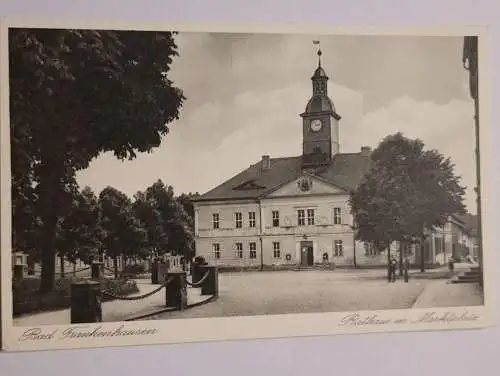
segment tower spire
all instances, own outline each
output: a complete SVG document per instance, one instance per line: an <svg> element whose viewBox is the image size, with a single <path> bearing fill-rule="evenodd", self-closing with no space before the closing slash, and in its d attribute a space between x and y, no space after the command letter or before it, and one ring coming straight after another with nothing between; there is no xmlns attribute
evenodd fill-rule
<svg viewBox="0 0 500 376"><path fill-rule="evenodd" d="M318 67L321 68L321 57L322 53L320 45L320 41L318 40L313 40L313 44L316 45L318 45L318 49L317 53L318 57Z"/></svg>

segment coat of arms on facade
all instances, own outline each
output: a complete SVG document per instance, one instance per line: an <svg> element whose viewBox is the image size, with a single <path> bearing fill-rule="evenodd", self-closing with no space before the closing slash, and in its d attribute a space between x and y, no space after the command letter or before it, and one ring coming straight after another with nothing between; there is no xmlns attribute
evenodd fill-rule
<svg viewBox="0 0 500 376"><path fill-rule="evenodd" d="M312 180L309 178L303 178L299 180L297 184L298 184L299 189L303 192L305 192L309 191L312 187Z"/></svg>

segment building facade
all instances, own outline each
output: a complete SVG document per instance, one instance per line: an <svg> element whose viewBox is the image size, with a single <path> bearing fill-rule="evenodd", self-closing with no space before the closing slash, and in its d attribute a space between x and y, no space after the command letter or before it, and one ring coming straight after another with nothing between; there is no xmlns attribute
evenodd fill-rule
<svg viewBox="0 0 500 376"><path fill-rule="evenodd" d="M359 183L369 168L371 148L361 147L359 153L339 153L339 125L341 118L328 94L328 78L321 64L321 50L318 54L318 66L312 77L312 94L302 115L303 143L302 156L275 158L265 155L258 162L201 196L194 202L196 250L197 256L202 256L211 264L234 267L252 267L297 265L334 264L340 266L384 265L388 262L386 252L378 253L371 245L356 241L349 201L349 194ZM446 225L443 234L432 234L428 239L428 246L413 248L410 253L415 260L420 260L420 251L424 252L426 263L444 263L453 249L445 245L454 235L446 233ZM399 250L398 243L390 247L396 254Z"/></svg>

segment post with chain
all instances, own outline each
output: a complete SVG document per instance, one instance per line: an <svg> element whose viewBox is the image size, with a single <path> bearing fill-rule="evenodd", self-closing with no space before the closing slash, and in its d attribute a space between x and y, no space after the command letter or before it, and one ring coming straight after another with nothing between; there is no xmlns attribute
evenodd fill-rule
<svg viewBox="0 0 500 376"><path fill-rule="evenodd" d="M201 265L203 266L199 266L200 270L200 274L203 276L208 272L208 276L205 278L201 287L201 295L209 295L218 296L218 290L219 286L218 281L218 266Z"/></svg>
<svg viewBox="0 0 500 376"><path fill-rule="evenodd" d="M151 268L151 274L152 284L158 284L160 280L159 277L159 264L158 260L155 259L152 263Z"/></svg>
<svg viewBox="0 0 500 376"><path fill-rule="evenodd" d="M21 264L15 264L13 267L13 278L16 280L21 280L24 278L25 274L25 266Z"/></svg>
<svg viewBox="0 0 500 376"><path fill-rule="evenodd" d="M100 262L93 262L91 265L91 278L97 280L101 280L104 275L104 264Z"/></svg>
<svg viewBox="0 0 500 376"><path fill-rule="evenodd" d="M71 324L86 323L102 322L102 310L100 294L100 282L96 281L89 280L85 281L73 282L71 286Z"/></svg>
<svg viewBox="0 0 500 376"><path fill-rule="evenodd" d="M184 310L187 305L187 293L186 272L182 271L176 271L167 273L165 281L169 281L166 287L166 307L174 307L180 310Z"/></svg>

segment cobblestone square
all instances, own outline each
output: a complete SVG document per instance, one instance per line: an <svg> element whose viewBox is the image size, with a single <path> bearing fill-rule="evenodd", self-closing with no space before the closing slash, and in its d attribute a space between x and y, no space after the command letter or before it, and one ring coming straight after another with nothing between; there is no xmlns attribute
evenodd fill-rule
<svg viewBox="0 0 500 376"><path fill-rule="evenodd" d="M172 312L150 317L154 319L216 317L300 313L337 312L347 311L405 309L412 308L420 297L419 308L439 307L439 297L447 296L441 306L482 305L482 298L476 294L471 296L472 303L464 301L464 295L459 292L466 290L465 294L469 294L470 286L448 285L444 279L437 280L419 278L410 279L406 284L401 277L394 283L387 283L385 269L370 270L300 271L233 273L221 273L219 297L215 302L182 312ZM453 290L454 294L448 296L448 290ZM433 290L423 295L427 288Z"/></svg>

